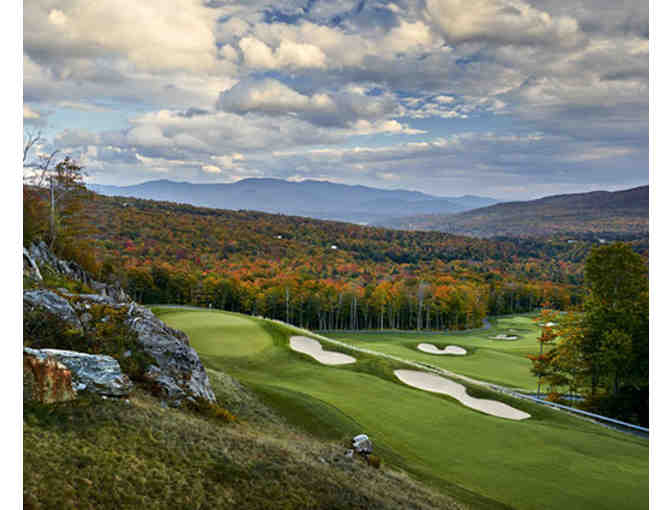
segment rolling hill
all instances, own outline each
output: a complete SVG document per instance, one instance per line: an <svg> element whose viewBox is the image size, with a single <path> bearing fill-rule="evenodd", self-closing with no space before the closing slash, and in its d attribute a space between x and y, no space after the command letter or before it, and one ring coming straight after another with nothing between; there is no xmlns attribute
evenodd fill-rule
<svg viewBox="0 0 672 510"><path fill-rule="evenodd" d="M582 237L593 234L611 238L628 238L648 235L649 199L649 186L642 186L626 190L613 192L601 191L576 194L556 195L530 201L506 202L455 214L423 215L411 215L379 223L383 226L407 230L431 230L480 237L541 237L560 234Z"/></svg>
<svg viewBox="0 0 672 510"><path fill-rule="evenodd" d="M277 179L247 179L228 184L197 184L164 180L156 180L130 186L113 186L90 184L89 188L103 195L131 197L174 202L217 208L252 210L366 224L382 221L404 214L423 214L456 213L497 203L494 199L476 196L438 197L415 191L378 189L364 186L354 186L323 181L307 180L300 182L293 182Z"/></svg>

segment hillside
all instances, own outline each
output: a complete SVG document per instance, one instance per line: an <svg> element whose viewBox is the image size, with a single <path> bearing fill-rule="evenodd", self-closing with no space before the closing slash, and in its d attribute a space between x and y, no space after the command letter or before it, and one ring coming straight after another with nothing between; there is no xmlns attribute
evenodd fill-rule
<svg viewBox="0 0 672 510"><path fill-rule="evenodd" d="M456 213L496 203L495 199L473 196L451 197L438 197L415 191L378 189L359 185L355 186L322 181L309 180L294 182L277 179L266 178L262 179L245 179L234 183L198 184L165 180L156 180L130 186L89 185L90 189L104 195L132 197L189 204L214 208L251 210L344 221L367 224L398 216L401 212L415 214Z"/></svg>
<svg viewBox="0 0 672 510"><path fill-rule="evenodd" d="M235 508L260 510L268 508L325 509L467 508L450 496L440 494L387 463L377 469L360 458L345 457L351 427L334 430L326 437L292 425L224 371L209 368L207 374L187 335L168 326L148 310L133 304L122 290L97 282L75 263L59 259L42 246L35 245L24 251L23 396L23 509L78 508Z"/></svg>
<svg viewBox="0 0 672 510"><path fill-rule="evenodd" d="M391 327L405 329L418 327L418 310L422 310L421 327L460 329L479 326L484 315L532 311L547 299L562 310L581 302L583 293L580 288L582 261L592 244L579 244L481 240L435 232L405 232L313 219L256 212L207 209L183 204L98 196L86 206L93 248L86 253L95 255L102 276L123 283L138 302L192 304L277 318L316 329Z"/></svg>
<svg viewBox="0 0 672 510"><path fill-rule="evenodd" d="M624 239L635 237L648 236L649 200L649 186L640 187L616 192L599 191L584 193L549 196L537 200L501 203L456 214L444 215L412 215L380 223L388 227L413 230L432 230L481 237L513 236L526 237L541 237L561 234L587 237L591 235Z"/></svg>

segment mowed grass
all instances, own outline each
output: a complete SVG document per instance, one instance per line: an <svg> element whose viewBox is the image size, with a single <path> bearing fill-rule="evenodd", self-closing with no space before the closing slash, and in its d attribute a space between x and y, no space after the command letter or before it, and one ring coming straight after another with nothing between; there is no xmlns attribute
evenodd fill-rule
<svg viewBox="0 0 672 510"><path fill-rule="evenodd" d="M250 320L243 316L229 315L226 321L221 321L221 315L214 313L199 313L195 316L193 311L177 310L171 310L171 321L177 324L188 324L189 330L189 336L197 339L206 338L211 339L206 342L199 342L197 350L201 354L209 356L224 356L234 358L254 355L272 346L272 342L264 332L260 323Z"/></svg>
<svg viewBox="0 0 672 510"><path fill-rule="evenodd" d="M412 360L427 363L478 379L514 388L530 391L537 389L537 381L530 372L531 363L526 354L538 353L539 346L536 340L541 330L529 315L491 319L491 329L462 333L428 334L409 332L330 333L330 337L354 345ZM442 348L447 345L454 345L462 347L468 351L465 356L427 354L417 349L418 343L430 343ZM517 340L494 340L497 335L517 336Z"/></svg>
<svg viewBox="0 0 672 510"><path fill-rule="evenodd" d="M519 422L492 417L467 408L450 398L410 388L395 380L392 371L400 366L388 361L355 353L358 363L339 367L325 367L307 356L291 351L287 346L291 328L267 321L221 312L156 310L165 322L188 333L192 344L210 369L227 372L255 391L290 421L319 436L344 440L353 433L366 432L372 437L376 450L386 463L398 466L475 508L558 509L648 509L648 441L616 432L556 411L513 400L506 401L531 414L532 418ZM217 346L223 342L229 344L241 338L230 325L245 320L258 325L245 330L258 333L257 345L270 345L249 356L231 356ZM199 328L206 318L217 323L234 338L224 340L217 327ZM505 399L493 393L470 389L475 396ZM469 346L465 340L454 344Z"/></svg>

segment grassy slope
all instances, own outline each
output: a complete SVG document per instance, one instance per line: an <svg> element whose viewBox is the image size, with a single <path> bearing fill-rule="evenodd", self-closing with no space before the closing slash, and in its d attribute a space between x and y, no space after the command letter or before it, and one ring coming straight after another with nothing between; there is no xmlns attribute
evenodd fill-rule
<svg viewBox="0 0 672 510"><path fill-rule="evenodd" d="M225 375L210 371L213 387L220 401L233 404L241 419L235 424L221 422L190 411L162 408L156 399L136 389L128 404L120 400L81 396L73 402L48 406L32 403L24 404L23 508L28 509L182 509L187 510L225 508L256 510L277 509L385 509L412 508L428 510L436 508L462 508L448 497L428 490L402 473L389 469L375 470L358 460L347 462L343 458L344 444L317 440L286 425Z"/></svg>
<svg viewBox="0 0 672 510"><path fill-rule="evenodd" d="M254 389L297 424L327 437L341 438L354 432L367 431L387 464L397 464L478 508L498 507L496 501L519 509L547 508L634 509L648 507L648 443L538 406L516 401L514 405L531 413L532 418L523 422L514 422L485 415L466 408L450 398L413 389L395 381L392 372L397 367L391 362L358 354L358 364L341 367L324 367L308 357L289 350L286 343L291 329L270 322L249 318L268 347L251 357L232 357L225 354L202 357L208 366L225 370ZM172 312L166 309L158 311L167 323L188 333L193 346L200 351L213 350L223 337L199 326L208 314L227 328L232 318L240 320L241 316L222 312ZM493 397L485 392L471 389L472 395Z"/></svg>
<svg viewBox="0 0 672 510"><path fill-rule="evenodd" d="M334 333L330 337L358 346L408 359L427 363L468 376L506 386L529 390L536 390L537 382L530 372L531 363L525 356L530 353L536 353L539 347L536 339L539 334L539 329L530 317L524 316L491 319L492 329L471 332L433 335L410 333ZM469 352L466 356L435 355L423 353L416 348L420 342L432 343L440 347L447 345L456 345L464 348ZM496 340L491 339L500 334L515 335L519 337L516 341Z"/></svg>

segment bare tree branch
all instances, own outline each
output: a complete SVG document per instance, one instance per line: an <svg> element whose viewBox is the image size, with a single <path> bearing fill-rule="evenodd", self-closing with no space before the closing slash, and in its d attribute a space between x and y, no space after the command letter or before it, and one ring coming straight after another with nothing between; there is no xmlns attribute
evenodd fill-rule
<svg viewBox="0 0 672 510"><path fill-rule="evenodd" d="M23 162L25 167L27 157L33 146L38 143L42 140L41 131L31 132L24 134Z"/></svg>

